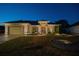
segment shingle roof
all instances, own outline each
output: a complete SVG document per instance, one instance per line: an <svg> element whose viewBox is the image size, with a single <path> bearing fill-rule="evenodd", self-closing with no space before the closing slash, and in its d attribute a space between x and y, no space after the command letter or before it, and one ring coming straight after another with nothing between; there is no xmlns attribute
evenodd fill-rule
<svg viewBox="0 0 79 59"><path fill-rule="evenodd" d="M39 24L38 21L34 21L28 20L19 20L15 21L10 21L5 23L29 23L33 25L38 25ZM54 24L56 23L50 22L47 23L50 24ZM42 21L47 21L45 20L39 20Z"/></svg>
<svg viewBox="0 0 79 59"><path fill-rule="evenodd" d="M38 23L38 21L34 21L24 20L20 20L16 21L10 21L5 23L29 23L33 25L37 25Z"/></svg>

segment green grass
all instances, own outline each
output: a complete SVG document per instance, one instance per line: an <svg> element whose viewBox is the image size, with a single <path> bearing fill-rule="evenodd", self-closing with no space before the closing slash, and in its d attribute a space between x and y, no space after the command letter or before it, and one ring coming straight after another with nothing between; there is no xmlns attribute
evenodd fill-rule
<svg viewBox="0 0 79 59"><path fill-rule="evenodd" d="M72 51L61 49L52 45L52 40L57 39L63 39L67 40L70 39L68 40L74 39L72 40L76 39L76 37L72 38L74 37L63 37L51 35L46 35L48 36L28 36L18 37L18 38L7 41L5 43L1 44L0 45L0 55L7 55L11 56L9 55L15 56L19 55L17 56L22 55L20 56L30 55L41 55L39 56L48 55L46 56L51 55L79 55L77 54Z"/></svg>

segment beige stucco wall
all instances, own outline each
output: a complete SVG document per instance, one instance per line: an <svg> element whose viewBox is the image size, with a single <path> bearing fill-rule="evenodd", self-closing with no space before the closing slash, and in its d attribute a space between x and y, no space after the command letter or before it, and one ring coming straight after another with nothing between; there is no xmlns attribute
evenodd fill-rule
<svg viewBox="0 0 79 59"><path fill-rule="evenodd" d="M55 25L50 24L49 26L48 24L48 28L52 34L53 33L55 32Z"/></svg>
<svg viewBox="0 0 79 59"><path fill-rule="evenodd" d="M13 29L12 33L14 31L17 33L19 31L20 33L25 34L31 34L32 32L32 28L31 24L27 23L18 23L16 26L18 27L21 26L20 30L23 30L21 31L18 30L18 31L17 31ZM15 24L16 23L6 23L5 26L5 34L8 35L10 30L9 29L13 27L11 26L15 26Z"/></svg>
<svg viewBox="0 0 79 59"><path fill-rule="evenodd" d="M48 24L48 21L39 21L37 22L41 25L44 24L42 25Z"/></svg>
<svg viewBox="0 0 79 59"><path fill-rule="evenodd" d="M32 28L31 24L27 23L25 23L21 25L25 26L24 27L24 34L31 34L32 32Z"/></svg>

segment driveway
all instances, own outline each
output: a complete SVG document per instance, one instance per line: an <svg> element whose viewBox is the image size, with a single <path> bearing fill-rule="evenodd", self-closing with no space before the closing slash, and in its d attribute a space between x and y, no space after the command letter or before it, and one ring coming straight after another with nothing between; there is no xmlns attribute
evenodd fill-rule
<svg viewBox="0 0 79 59"><path fill-rule="evenodd" d="M7 36L3 34L1 34L0 37L0 44L12 39L19 37L20 36L15 35L14 37L13 35Z"/></svg>

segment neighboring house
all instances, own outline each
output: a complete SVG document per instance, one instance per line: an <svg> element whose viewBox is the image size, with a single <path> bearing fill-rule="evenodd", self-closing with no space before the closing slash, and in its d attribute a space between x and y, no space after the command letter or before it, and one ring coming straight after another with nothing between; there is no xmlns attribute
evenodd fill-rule
<svg viewBox="0 0 79 59"><path fill-rule="evenodd" d="M25 21L19 20L21 21L17 21L7 22L5 24L5 34L8 35L16 35L14 34L21 35L31 35L35 34L44 35L49 34L47 33L58 34L59 32L59 28L60 24L58 24L50 23L50 22L45 20L35 21Z"/></svg>
<svg viewBox="0 0 79 59"><path fill-rule="evenodd" d="M76 23L70 26L70 30L71 34L78 35L79 35L79 22Z"/></svg>

